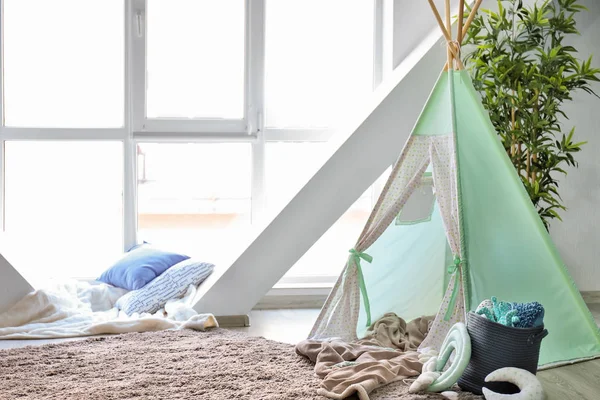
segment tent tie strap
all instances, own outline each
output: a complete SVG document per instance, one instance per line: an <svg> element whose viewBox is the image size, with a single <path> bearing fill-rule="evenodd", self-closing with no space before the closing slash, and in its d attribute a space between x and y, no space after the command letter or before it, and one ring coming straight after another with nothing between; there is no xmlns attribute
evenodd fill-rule
<svg viewBox="0 0 600 400"><path fill-rule="evenodd" d="M449 275L454 275L454 285L451 297L448 304L448 308L445 314L444 320L449 321L454 311L456 304L456 300L458 296L460 281L460 275L459 270L463 263L459 256L455 256L452 264L448 266L447 271Z"/></svg>
<svg viewBox="0 0 600 400"><path fill-rule="evenodd" d="M445 42L441 42L439 46L445 47L449 48L448 49L452 54L455 58L459 58L461 53L461 43L457 40L446 40Z"/></svg>
<svg viewBox="0 0 600 400"><path fill-rule="evenodd" d="M366 326L369 327L371 324L371 314L370 305L363 273L361 265L361 259L371 264L373 257L363 252L360 252L353 248L349 250L350 255L350 259L353 259L357 269L359 286L362 296L367 318Z"/></svg>
<svg viewBox="0 0 600 400"><path fill-rule="evenodd" d="M453 60L458 64L459 68L460 69L464 69L464 66L460 58L461 54L461 43L457 40L446 40L446 42L442 42L442 45L445 45L453 56Z"/></svg>
<svg viewBox="0 0 600 400"><path fill-rule="evenodd" d="M457 40L453 40L451 41L447 41L447 45L455 58L459 58L460 57L461 49L461 43Z"/></svg>

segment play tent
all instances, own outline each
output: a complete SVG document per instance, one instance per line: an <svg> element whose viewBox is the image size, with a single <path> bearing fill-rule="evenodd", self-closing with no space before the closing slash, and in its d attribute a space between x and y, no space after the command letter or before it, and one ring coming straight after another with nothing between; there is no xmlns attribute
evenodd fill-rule
<svg viewBox="0 0 600 400"><path fill-rule="evenodd" d="M445 27L434 5L430 3L448 43L448 62L433 89L354 248L350 250L348 261L323 307L309 337L313 339L338 338L349 341L362 337L369 325L386 313L393 312L407 320L423 315L437 315L421 348L439 348L449 328L456 322L466 320L466 312L475 309L480 302L493 296L512 302L539 301L545 308L545 325L550 334L543 340L539 364L542 368L600 356L600 332L548 234L502 145L468 75L459 61L459 45L479 5L478 0L464 26L459 20L458 41L452 41L449 13L447 9Z"/></svg>

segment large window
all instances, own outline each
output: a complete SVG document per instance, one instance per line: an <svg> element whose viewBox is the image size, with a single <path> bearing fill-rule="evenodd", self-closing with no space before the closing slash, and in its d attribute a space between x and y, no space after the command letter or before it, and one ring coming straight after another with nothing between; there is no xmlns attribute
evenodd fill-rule
<svg viewBox="0 0 600 400"><path fill-rule="evenodd" d="M0 155L0 224L13 245L25 249L33 242L41 250L28 253L28 265L49 275L93 278L125 249L142 240L218 262L244 247L267 217L285 205L326 160L330 141L340 123L352 117L367 100L386 67L385 31L384 3L392 0L2 0L0 19ZM345 250L357 236L373 204L377 184L358 200L303 260L292 269L290 276L335 275L342 265L327 261L332 270L315 269L312 260Z"/></svg>

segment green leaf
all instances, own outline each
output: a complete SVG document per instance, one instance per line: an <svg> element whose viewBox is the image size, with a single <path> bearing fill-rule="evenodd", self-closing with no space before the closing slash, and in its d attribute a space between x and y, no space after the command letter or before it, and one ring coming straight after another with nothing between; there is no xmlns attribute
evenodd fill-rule
<svg viewBox="0 0 600 400"><path fill-rule="evenodd" d="M556 211L552 210L548 210L547 212L555 218L559 219L562 223L562 218L560 217Z"/></svg>

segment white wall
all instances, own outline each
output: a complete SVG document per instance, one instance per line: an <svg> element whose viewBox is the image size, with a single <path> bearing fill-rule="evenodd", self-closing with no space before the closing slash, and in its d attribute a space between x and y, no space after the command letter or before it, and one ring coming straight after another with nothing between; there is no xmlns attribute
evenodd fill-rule
<svg viewBox="0 0 600 400"><path fill-rule="evenodd" d="M551 225L551 234L579 289L583 291L600 291L600 99L583 92L576 94L572 103L565 105L564 110L571 120L565 121L564 128L568 131L572 126L576 126L575 137L576 141L588 141L576 158L579 162L579 168L568 169L568 176L560 178L560 193L568 210L562 213L563 222L557 221ZM582 35L571 42L584 58L594 53L593 65L600 68L600 2L596 0L583 0L579 2L589 8L589 13L583 12L578 17L578 26ZM600 96L600 83L594 83L593 88Z"/></svg>

